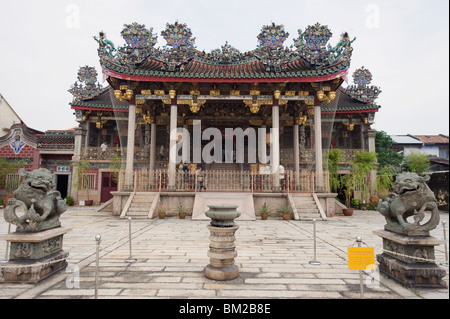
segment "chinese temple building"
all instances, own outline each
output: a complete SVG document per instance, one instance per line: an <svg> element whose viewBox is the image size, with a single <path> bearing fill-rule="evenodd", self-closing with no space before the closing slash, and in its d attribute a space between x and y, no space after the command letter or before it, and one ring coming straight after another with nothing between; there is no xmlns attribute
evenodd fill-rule
<svg viewBox="0 0 450 319"><path fill-rule="evenodd" d="M346 159L350 160L355 150L375 151L375 132L370 127L379 108L375 101L381 90L370 85L372 74L364 66L353 73L354 84L344 88L340 85L347 79L353 48L352 41L347 33L342 34L339 42L334 46L328 43L332 35L328 27L318 23L299 31L290 48L283 45L290 34L284 30L284 25L264 25L258 37L258 47L251 51L242 52L227 43L209 53L195 49L195 39L187 25L176 22L168 25L161 35L167 43L161 48L155 47L157 36L152 29L136 23L125 24L121 34L126 44L117 48L102 31L96 38L102 73L109 85L104 88L97 82L97 70L88 66L80 67L77 81L69 91L75 96L71 106L80 125L75 131L74 163L85 161L91 164L85 173L90 184L84 192L72 186L72 194L80 199L90 197L97 203L106 202L114 195L114 213L124 217L137 194L146 193L154 199L148 203L154 209L157 192L159 202L170 203L160 196L191 196L191 206L195 208L195 197L201 195L202 187L208 192L228 192L274 196L296 207L292 196L305 194L313 197L323 218L334 214L329 201L337 195L329 193L328 176L322 160L323 152L331 148L343 148ZM195 173L200 166L204 169L202 179ZM264 199L255 199L255 207L258 203Z"/></svg>
<svg viewBox="0 0 450 319"><path fill-rule="evenodd" d="M74 130L50 130L43 132L30 128L24 122L11 125L5 135L0 137L0 157L4 158L7 162L16 163L14 171L6 172L1 181L0 198L3 199L5 195L11 194L21 182L21 175L18 170L22 168L28 171L40 168L45 168L53 173L55 188L62 194L60 195L64 198L71 194L72 173L71 175L72 159L74 152Z"/></svg>

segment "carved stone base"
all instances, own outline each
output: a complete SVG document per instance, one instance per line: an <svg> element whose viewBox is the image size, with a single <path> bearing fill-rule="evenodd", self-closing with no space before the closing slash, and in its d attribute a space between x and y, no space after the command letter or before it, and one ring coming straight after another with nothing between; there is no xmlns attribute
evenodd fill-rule
<svg viewBox="0 0 450 319"><path fill-rule="evenodd" d="M69 254L70 253L62 251L56 253L37 260L11 260L0 266L0 283L37 283L49 277L66 268L67 264L66 260Z"/></svg>
<svg viewBox="0 0 450 319"><path fill-rule="evenodd" d="M237 278L239 274L239 270L238 266L234 265L229 267L218 268L214 267L209 264L205 268L205 275L207 278L221 281L230 280Z"/></svg>
<svg viewBox="0 0 450 319"><path fill-rule="evenodd" d="M405 263L385 254L380 254L376 256L379 263L379 268L381 272L385 274L408 287L421 288L447 288L446 282L442 278L446 276L446 271L433 263L423 263L419 264L415 263Z"/></svg>
<svg viewBox="0 0 450 319"><path fill-rule="evenodd" d="M434 263L435 258L434 247L444 242L432 236L409 236L385 230L373 231L373 233L383 238L383 254L377 255L380 271L388 276L409 287L414 287L439 288L446 287L446 283L441 279L446 276L446 271Z"/></svg>
<svg viewBox="0 0 450 319"><path fill-rule="evenodd" d="M69 228L61 227L55 228L43 231L30 233L24 233L16 232L1 236L0 238L10 242L10 252L9 261L5 264L0 265L0 282L10 282L35 283L40 281L63 269L67 266L67 261L68 253L62 250L63 244L63 235L69 231Z"/></svg>

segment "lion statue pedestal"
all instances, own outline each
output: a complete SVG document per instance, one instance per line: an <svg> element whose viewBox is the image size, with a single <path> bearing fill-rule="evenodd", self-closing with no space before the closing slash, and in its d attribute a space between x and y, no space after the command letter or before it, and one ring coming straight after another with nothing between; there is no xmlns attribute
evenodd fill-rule
<svg viewBox="0 0 450 319"><path fill-rule="evenodd" d="M7 222L16 225L16 231L0 237L10 243L9 261L5 264L0 265L0 282L36 283L65 268L67 264L68 253L63 251L63 235L68 232L69 228L61 227L59 217L66 209L66 205L59 192L55 190L52 173L45 169L41 168L30 172L22 171L23 179L21 185L13 192L14 198L9 199L3 215Z"/></svg>
<svg viewBox="0 0 450 319"><path fill-rule="evenodd" d="M387 199L379 204L378 210L386 219L385 229L372 232L383 239L383 253L377 256L381 272L409 287L443 288L447 284L442 279L446 274L445 270L436 265L434 247L445 242L431 236L429 232L439 224L439 213L435 197L433 193L426 183L429 179L429 176L420 177L417 173L402 173L397 176L394 186L394 193L389 195ZM410 217L414 220L411 224L406 219Z"/></svg>

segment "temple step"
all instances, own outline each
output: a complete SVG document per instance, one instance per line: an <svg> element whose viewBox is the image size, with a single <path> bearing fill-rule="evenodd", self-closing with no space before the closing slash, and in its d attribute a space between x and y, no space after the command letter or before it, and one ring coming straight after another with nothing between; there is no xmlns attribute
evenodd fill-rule
<svg viewBox="0 0 450 319"><path fill-rule="evenodd" d="M132 218L153 218L156 214L156 207L159 202L159 193L145 192L140 193L136 191L136 193L132 192L119 218L131 217Z"/></svg>
<svg viewBox="0 0 450 319"><path fill-rule="evenodd" d="M306 193L304 194L289 194L289 200L294 212L295 219L302 220L307 220L307 221L315 219L318 220L326 220L326 217L322 211L321 213L322 207L318 206L321 204L314 197L313 193Z"/></svg>

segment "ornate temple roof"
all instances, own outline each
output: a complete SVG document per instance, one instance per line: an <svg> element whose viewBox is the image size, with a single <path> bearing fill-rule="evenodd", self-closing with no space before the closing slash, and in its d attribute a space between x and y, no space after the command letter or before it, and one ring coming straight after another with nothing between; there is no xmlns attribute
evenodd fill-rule
<svg viewBox="0 0 450 319"><path fill-rule="evenodd" d="M353 73L353 84L345 88L339 87L336 92L336 100L338 102L336 107L332 104L324 103L321 105L323 113L324 112L351 113L358 112L358 113L377 112L380 107L375 101L381 92L380 88L375 86L369 86L372 79L372 75L370 71L362 66Z"/></svg>
<svg viewBox="0 0 450 319"><path fill-rule="evenodd" d="M332 35L328 27L318 23L312 26L308 26L304 32L298 29L298 36L289 48L282 45L290 34L284 31L284 26L272 24L263 27L258 37L258 47L252 51L242 52L227 43L209 53L195 49L195 41L191 31L186 25L176 22L172 24L166 24L166 28L161 34L168 44L160 48L155 48L157 35L152 33L152 28L146 29L144 25L133 23L129 25L125 24L121 34L126 43L123 47L116 47L106 36L104 32L99 32L99 38L93 37L99 44L98 52L103 71L106 75L125 80L182 82L197 81L195 82L210 81L222 82L249 81L257 82L267 81L280 82L293 80L298 82L331 80L345 75L349 66L352 52L351 44L355 39L351 40L345 32L336 46L332 47L328 42Z"/></svg>
<svg viewBox="0 0 450 319"><path fill-rule="evenodd" d="M109 86L99 91L97 96L94 96L87 99L81 99L75 98L70 104L72 109L88 110L95 109L101 111L112 111L127 112L129 104L128 101L122 101L117 100L114 96L114 90Z"/></svg>

